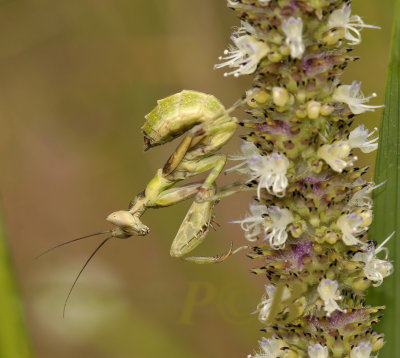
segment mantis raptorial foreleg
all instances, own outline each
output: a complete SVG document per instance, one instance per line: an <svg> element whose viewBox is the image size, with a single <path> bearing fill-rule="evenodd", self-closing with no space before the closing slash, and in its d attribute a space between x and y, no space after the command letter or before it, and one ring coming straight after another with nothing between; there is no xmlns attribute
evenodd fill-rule
<svg viewBox="0 0 400 358"><path fill-rule="evenodd" d="M201 203L194 201L187 213L172 243L170 253L172 257L182 258L184 260L199 264L203 264L218 263L223 261L244 247L232 251L233 247L232 241L228 251L220 255L200 257L184 257L204 241L205 238L211 225L213 207L216 203L213 201L205 201ZM207 193L207 197L211 197L215 192L213 186Z"/></svg>
<svg viewBox="0 0 400 358"><path fill-rule="evenodd" d="M182 257L194 249L204 240L209 229L212 218L212 210L215 203L210 201L199 203L194 201L188 211L172 243L170 253L174 257ZM213 187L207 192L208 196L212 196L216 191Z"/></svg>
<svg viewBox="0 0 400 358"><path fill-rule="evenodd" d="M204 241L212 222L212 211L215 204L218 200L214 200L218 195L215 194L215 189L213 186L206 191L207 192L203 195L204 199L202 202L194 201L191 206L184 219L171 246L170 254L174 257L178 257L184 260L199 264L216 263L222 262L232 255L247 247L247 246L240 247L232 252L232 242L230 248L226 253L219 255L207 257L182 257L189 253ZM227 189L231 187L233 186L227 186ZM224 195L220 192L220 196Z"/></svg>

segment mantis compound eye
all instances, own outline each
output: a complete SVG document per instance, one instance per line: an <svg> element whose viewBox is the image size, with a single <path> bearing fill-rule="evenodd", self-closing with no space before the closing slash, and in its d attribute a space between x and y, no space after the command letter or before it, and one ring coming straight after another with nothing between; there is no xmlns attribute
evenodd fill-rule
<svg viewBox="0 0 400 358"><path fill-rule="evenodd" d="M117 211L110 214L106 219L106 220L119 227L132 227L134 223L134 219L132 215L127 211L126 211L120 210L122 211Z"/></svg>

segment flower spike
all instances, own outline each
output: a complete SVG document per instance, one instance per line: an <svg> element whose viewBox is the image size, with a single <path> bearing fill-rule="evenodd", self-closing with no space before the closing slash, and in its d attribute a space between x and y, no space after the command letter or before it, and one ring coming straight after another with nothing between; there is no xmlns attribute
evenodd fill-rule
<svg viewBox="0 0 400 358"><path fill-rule="evenodd" d="M358 117L357 124L352 126L354 116L373 111L384 106L369 104L376 94L365 96L361 90L361 82L346 84L340 82L344 70L349 63L359 58L351 55L349 47L361 43L361 31L366 28L378 28L364 23L360 16L352 14L350 1L296 0L227 0L229 6L238 16L241 25L232 33L233 45L227 50L216 68L229 67L228 76L252 75L252 86L245 91L246 100L242 107L244 114L240 120L242 144L240 154L227 157L236 163L225 172L243 175L246 186L255 193L247 215L233 222L241 225L245 238L253 244L247 256L257 263L250 271L259 276L266 288L256 311L266 337L259 342L259 350L247 358L316 358L339 357L362 358L370 357L383 346L384 336L374 332L371 326L380 318L373 315L382 308L365 306L366 289L383 284L394 268L385 246L389 238L378 245L367 236L373 214L371 192L384 184L369 182L362 178L369 168L357 166L358 152L371 153L378 148L377 129L369 130Z"/></svg>

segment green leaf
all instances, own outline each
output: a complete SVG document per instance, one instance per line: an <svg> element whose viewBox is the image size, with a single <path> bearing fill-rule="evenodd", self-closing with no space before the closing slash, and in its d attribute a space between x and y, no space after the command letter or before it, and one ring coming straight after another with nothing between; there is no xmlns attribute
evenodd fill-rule
<svg viewBox="0 0 400 358"><path fill-rule="evenodd" d="M387 278L379 288L370 288L369 293L369 303L376 305L383 305L387 307L385 314L380 324L376 327L376 331L385 333L386 344L380 352L379 358L400 357L400 341L399 337L400 317L400 222L400 92L400 0L396 0L391 53L385 95L385 107L381 124L379 144L375 173L375 183L380 183L386 181L385 185L374 191L374 219L369 236L370 238L381 242L395 230L395 235L386 246L390 250L389 258L394 261L395 272Z"/></svg>
<svg viewBox="0 0 400 358"><path fill-rule="evenodd" d="M13 266L11 260L5 233L0 214L0 323L0 357L9 358L29 358L33 356L31 352L30 345L26 331L21 306L21 302L14 274Z"/></svg>

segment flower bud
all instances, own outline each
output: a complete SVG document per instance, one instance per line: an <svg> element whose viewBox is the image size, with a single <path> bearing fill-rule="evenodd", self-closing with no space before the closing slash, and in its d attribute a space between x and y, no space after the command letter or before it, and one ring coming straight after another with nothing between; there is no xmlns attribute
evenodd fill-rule
<svg viewBox="0 0 400 358"><path fill-rule="evenodd" d="M365 291L366 289L370 287L371 283L372 282L365 278L355 278L357 279L353 280L352 285L353 288L358 291Z"/></svg>
<svg viewBox="0 0 400 358"><path fill-rule="evenodd" d="M313 101L309 101L307 104L307 114L309 118L313 120L318 118L320 114L321 105L319 102Z"/></svg>
<svg viewBox="0 0 400 358"><path fill-rule="evenodd" d="M286 88L278 87L274 87L272 91L273 99L274 104L280 107L284 107L289 101L289 94Z"/></svg>

